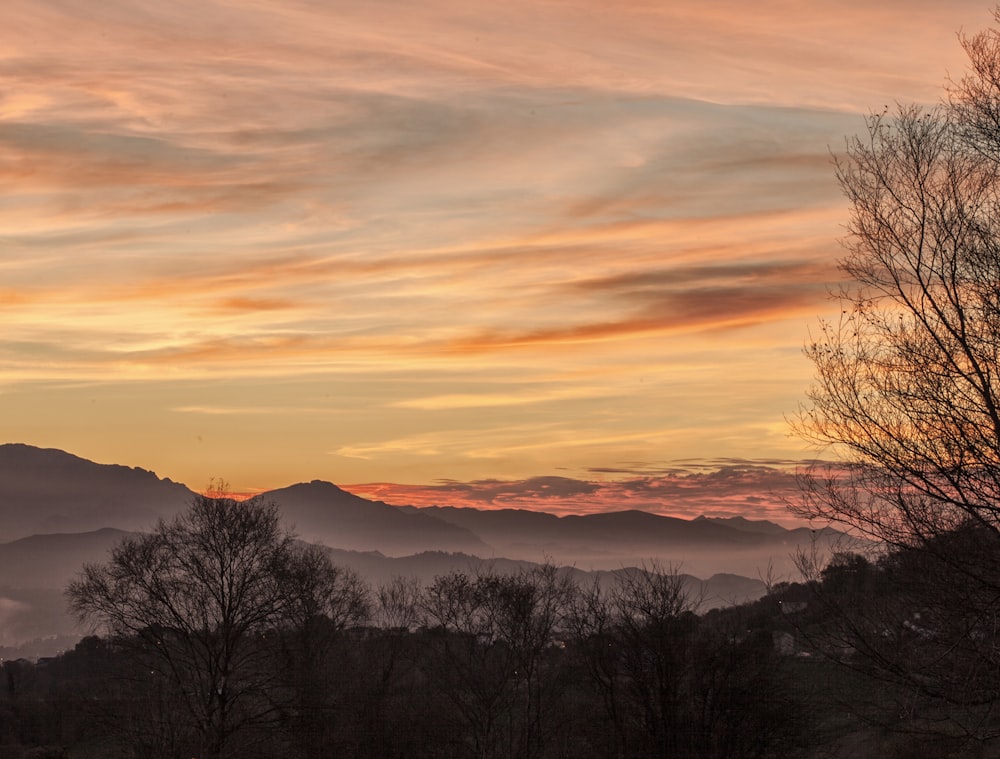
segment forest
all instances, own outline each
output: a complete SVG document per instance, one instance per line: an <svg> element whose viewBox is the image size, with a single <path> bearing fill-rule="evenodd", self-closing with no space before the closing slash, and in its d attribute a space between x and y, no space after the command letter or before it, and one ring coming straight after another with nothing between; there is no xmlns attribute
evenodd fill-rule
<svg viewBox="0 0 1000 759"><path fill-rule="evenodd" d="M282 530L276 505L202 497L173 522L121 543L105 565L87 566L67 593L76 613L103 628L58 657L4 662L0 701L0 749L10 757L423 757L496 759L566 757L655 757L986 756L997 750L997 720L987 700L966 698L999 687L995 667L974 674L954 665L992 641L957 623L944 628L926 599L916 607L907 592L925 571L923 551L894 551L872 560L859 553L838 553L809 579L773 583L763 599L701 613L674 568L654 564L618 574L617 582L580 586L551 564L509 573L451 571L425 586L404 577L375 588L329 562L323 550L301 544ZM954 678L975 676L976 691L962 691ZM952 667L934 668L948 650Z"/></svg>

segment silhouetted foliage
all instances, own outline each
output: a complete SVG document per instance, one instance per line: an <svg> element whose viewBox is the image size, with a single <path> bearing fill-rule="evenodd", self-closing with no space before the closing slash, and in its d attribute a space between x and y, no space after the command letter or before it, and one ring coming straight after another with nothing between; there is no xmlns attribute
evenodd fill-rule
<svg viewBox="0 0 1000 759"><path fill-rule="evenodd" d="M486 572L471 576L458 571L438 578L424 593L421 602L424 623L430 632L427 650L428 674L459 718L461 734L467 743L466 755L484 759L543 756L564 684L559 661L563 654L556 644L556 635L560 632L574 587L549 564L534 570L508 575Z"/></svg>
<svg viewBox="0 0 1000 759"><path fill-rule="evenodd" d="M151 533L125 539L113 549L106 565L88 565L68 590L71 607L80 617L110 634L118 646L128 653L132 667L120 672L132 691L153 696L132 701L144 711L121 715L121 722L145 756L176 756L184 752L207 757L247 756L260 748L259 728L275 725L284 712L297 706L304 713L305 675L323 655L329 631L363 615L363 594L354 580L330 565L328 557L317 549L302 547L280 528L276 505L201 496L173 522L160 524ZM288 653L283 667L276 667L278 648ZM298 672L289 683L290 667Z"/></svg>
<svg viewBox="0 0 1000 759"><path fill-rule="evenodd" d="M782 615L775 600L698 615L678 573L656 566L618 572L602 586L582 589L569 580L569 572L547 565L506 574L490 570L448 573L425 587L401 577L372 592L354 576L322 563L323 550L292 545L296 570L279 573L283 596L281 611L233 646L253 648L243 660L259 671L230 670L232 680L255 691L240 695L238 703L267 704L272 711L235 725L223 750L244 757L352 756L361 759L420 759L609 757L793 757L800 751L802 715L785 674L789 663L771 644ZM0 755L18 757L30 750L58 756L121 759L129 757L206 756L215 748L192 729L187 692L199 686L195 674L180 684L164 676L157 641L165 641L176 658L200 643L179 644L162 625L84 638L73 650L49 660L4 662L0 700Z"/></svg>
<svg viewBox="0 0 1000 759"><path fill-rule="evenodd" d="M792 754L800 721L782 677L780 664L769 629L752 631L722 613L700 618L695 612L700 600L686 593L682 578L675 570L655 565L622 573L618 584L605 589L597 584L579 595L572 619L574 642L595 697L603 707L602 728L591 738L601 746L601 755L625 757L761 757Z"/></svg>
<svg viewBox="0 0 1000 759"><path fill-rule="evenodd" d="M850 141L836 172L852 210L842 269L851 282L838 292L842 312L838 321L821 323L819 336L805 350L816 369L816 380L797 422L800 433L841 457L844 463L806 476L799 514L841 523L871 540L883 556L875 568L859 558L837 558L828 568L808 567L832 613L824 634L826 651L845 650L872 676L901 689L913 702L903 710L923 718L900 720L909 728L984 741L1000 735L1000 723L989 717L1000 693L995 616L1000 600L1000 264L1000 84L1000 32L991 30L964 40L973 70L951 89L949 104L926 111L912 106L870 117L866 135Z"/></svg>

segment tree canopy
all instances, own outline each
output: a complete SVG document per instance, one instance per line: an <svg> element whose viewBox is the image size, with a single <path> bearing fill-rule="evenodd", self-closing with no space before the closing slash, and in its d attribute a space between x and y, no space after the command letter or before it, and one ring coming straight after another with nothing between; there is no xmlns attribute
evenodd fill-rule
<svg viewBox="0 0 1000 759"><path fill-rule="evenodd" d="M113 549L107 564L86 566L67 591L73 612L132 651L140 672L160 682L170 708L148 716L147 730L183 734L176 720L193 729L198 754L213 757L239 755L239 741L251 727L272 721L289 695L284 671L275 666L279 639L315 656L314 620L320 618L338 627L365 616L364 592L352 577L332 565L323 551L299 544L281 528L277 505L256 500L242 502L199 495L189 509L170 522L160 522L152 532L126 538Z"/></svg>
<svg viewBox="0 0 1000 759"><path fill-rule="evenodd" d="M949 87L945 103L930 109L908 106L869 116L864 134L848 141L844 155L836 160L836 174L851 209L841 266L846 282L837 292L840 317L823 322L805 349L817 376L796 421L797 431L839 461L804 475L803 499L794 507L800 515L839 523L873 542L884 558L883 578L891 578L892 598L843 608L836 635L857 655L866 656L872 673L900 684L941 705L957 705L963 709L936 714L942 726L980 737L999 734L995 721L964 707L977 704L991 710L1000 690L996 611L1000 604L1000 32L994 29L962 39L971 63L969 74Z"/></svg>

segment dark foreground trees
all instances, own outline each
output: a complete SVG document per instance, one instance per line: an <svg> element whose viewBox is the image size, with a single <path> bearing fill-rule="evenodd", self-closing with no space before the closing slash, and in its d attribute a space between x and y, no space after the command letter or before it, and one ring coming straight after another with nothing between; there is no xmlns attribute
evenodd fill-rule
<svg viewBox="0 0 1000 759"><path fill-rule="evenodd" d="M798 419L799 432L841 458L842 465L808 476L800 514L837 522L874 541L884 556L874 579L891 580L892 594L869 596L861 606L846 608L838 633L844 645L863 658L870 674L899 686L925 707L922 728L983 740L1000 735L1000 722L994 714L1000 692L1000 490L1000 79L1000 32L991 30L964 41L972 72L952 88L948 105L926 111L910 107L869 118L867 134L849 143L846 158L838 164L838 178L852 208L843 269L850 282L840 293L841 318L820 325L819 337L805 351L816 367L816 382Z"/></svg>
<svg viewBox="0 0 1000 759"><path fill-rule="evenodd" d="M566 617L576 587L551 564L511 574L484 572L473 575L456 571L440 577L423 593L420 603L423 620L428 632L423 666L461 727L457 732L466 736L463 754L478 759L547 757L547 749L557 740L565 715L560 709L568 686L563 637Z"/></svg>
<svg viewBox="0 0 1000 759"><path fill-rule="evenodd" d="M6 693L0 686L0 754L9 744L63 746L68 756L137 757L296 757L546 759L579 755L621 759L795 756L804 716L792 706L786 660L774 650L770 628L753 629L735 611L701 617L680 573L657 566L612 573L585 590L572 581L572 571L547 565L502 572L491 569L443 574L427 587L401 578L370 593L357 578L329 564L325 552L295 543L281 530L273 506L201 498L176 521L121 543L104 566L88 567L69 593L76 609L103 628L105 638L90 637L65 656L37 665L11 663Z"/></svg>
<svg viewBox="0 0 1000 759"><path fill-rule="evenodd" d="M791 701L786 665L774 648L770 627L749 625L737 608L706 617L696 614L703 600L692 593L676 569L655 565L622 571L614 584L595 584L578 594L569 619L579 674L591 695L587 702L601 706L584 727L592 749L603 756L732 759L794 755L807 729L807 716Z"/></svg>
<svg viewBox="0 0 1000 759"><path fill-rule="evenodd" d="M129 654L120 673L128 678L146 711L118 715L130 743L148 756L178 756L184 753L207 757L249 756L259 728L276 725L281 714L300 705L288 674L302 675L322 655L326 628L338 628L364 615L363 591L351 579L331 566L325 553L299 545L280 526L276 505L255 501L243 502L201 496L171 523L161 523L151 533L125 539L112 552L106 565L88 565L68 590L71 608L85 621L111 636L119 648ZM279 667L281 650L296 653Z"/></svg>

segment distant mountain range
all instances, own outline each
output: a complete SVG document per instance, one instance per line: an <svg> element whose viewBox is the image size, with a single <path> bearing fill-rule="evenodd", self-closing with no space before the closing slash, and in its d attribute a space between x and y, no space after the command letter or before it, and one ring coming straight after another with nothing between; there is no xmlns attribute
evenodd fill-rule
<svg viewBox="0 0 1000 759"><path fill-rule="evenodd" d="M474 569L489 561L498 568L551 560L577 575L597 575L656 560L711 579L697 589L708 597L732 602L761 595L764 583L736 575L758 576L772 563L779 576L790 576L790 554L815 539L828 543L840 534L832 531L788 530L774 523L736 518L683 520L634 510L565 517L525 510L395 506L363 499L327 482L314 480L261 494L261 498L278 503L285 523L302 539L328 546L336 562L352 567L371 581L384 581L393 576L415 576L426 581L453 568ZM183 485L141 469L95 463L62 451L9 443L0 447L0 646L11 645L40 634L66 633L74 628L62 610L61 590L85 562L101 561L123 534L151 529L158 519L169 519L187 507L196 494Z"/></svg>
<svg viewBox="0 0 1000 759"><path fill-rule="evenodd" d="M800 546L805 546L816 539L826 542L840 534L830 530L818 532L807 528L789 530L774 523L736 518L723 519L699 517L691 521L634 510L558 517L548 513L509 509L488 510L448 507L428 507L411 511L431 515L473 533L492 548L496 555L512 558L535 560L546 557L558 562L598 569L611 569L632 564L644 559L654 559L682 565L701 574L719 571L756 574L767 569L768 563L780 565L783 572L789 569L789 557Z"/></svg>
<svg viewBox="0 0 1000 759"><path fill-rule="evenodd" d="M142 469L98 464L59 450L37 448L20 444L0 444L0 539L11 540L37 534L88 532L110 527L128 531L148 530L160 519L168 519L188 507L196 494L185 486ZM427 515L405 511L380 502L367 501L327 482L315 481L264 493L261 498L279 503L285 522L304 540L355 550L380 550L395 556L427 550L482 552L490 550L480 539L463 528Z"/></svg>

